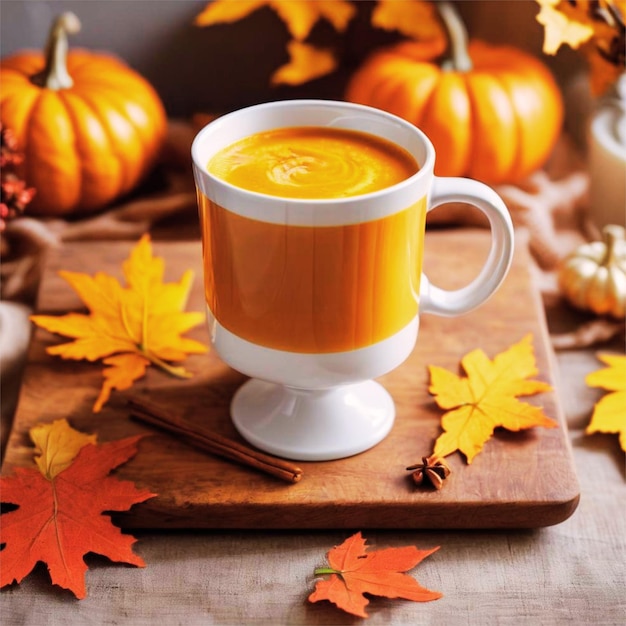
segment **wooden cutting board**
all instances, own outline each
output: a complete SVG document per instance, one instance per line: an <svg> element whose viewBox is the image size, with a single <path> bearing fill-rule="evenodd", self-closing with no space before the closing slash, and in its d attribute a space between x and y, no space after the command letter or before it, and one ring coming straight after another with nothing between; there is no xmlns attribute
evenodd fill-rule
<svg viewBox="0 0 626 626"><path fill-rule="evenodd" d="M75 429L97 433L100 443L143 432L138 454L115 473L159 495L113 518L126 528L282 528L485 528L540 527L562 522L576 510L579 493L563 416L555 391L524 400L543 406L545 413L559 422L559 428L519 432L498 431L469 466L458 452L447 458L452 472L441 491L415 489L405 468L431 453L442 413L429 394L427 365L434 364L457 372L463 354L480 347L492 358L531 332L541 380L557 385L541 300L528 273L530 262L525 243L519 240L511 272L497 294L478 310L459 318L423 316L416 349L403 365L380 379L396 401L397 417L392 433L380 444L367 452L340 461L299 463L303 470L303 480L292 485L195 449L171 436L129 419L126 403L129 397L149 397L152 402L184 412L186 417L231 438L239 438L229 419L229 401L245 377L222 363L215 353L189 357L184 363L196 376L182 382L153 369L128 392L116 392L98 415L91 412L102 382L102 367L100 363L72 362L46 355L45 348L61 339L39 329L34 332L12 433L9 439L2 470L5 475L14 465L31 466L33 450L27 432L34 424L66 417ZM122 279L121 265L134 242L67 243L48 259L37 306L40 313L58 314L81 309L80 299L56 273L60 269L93 273L103 270ZM489 235L483 230L429 231L425 263L430 279L448 289L469 282L487 255ZM186 268L194 268L196 276L188 310L204 310L200 243L194 242L154 242L154 252L165 259L167 281L178 280ZM199 326L187 335L207 342L207 329Z"/></svg>

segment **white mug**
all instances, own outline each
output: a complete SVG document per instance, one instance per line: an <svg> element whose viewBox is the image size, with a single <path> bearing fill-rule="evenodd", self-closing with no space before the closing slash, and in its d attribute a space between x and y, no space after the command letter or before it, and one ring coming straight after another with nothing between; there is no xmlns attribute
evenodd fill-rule
<svg viewBox="0 0 626 626"><path fill-rule="evenodd" d="M236 392L231 405L231 417L240 434L256 447L276 455L303 461L331 460L357 454L377 444L389 433L395 418L394 402L386 390L373 380L399 366L414 349L421 312L456 317L479 306L495 292L507 274L513 255L513 228L505 204L491 188L471 179L434 177L435 147L418 128L398 117L370 107L343 102L319 100L291 100L256 105L222 116L202 129L193 141L192 154L202 232L205 288L212 346L227 364L252 378ZM243 138L269 129L306 126L342 128L370 133L402 147L414 157L420 169L408 179L380 191L344 198L319 200L280 198L239 188L209 173L206 165L217 152ZM427 212L446 202L464 202L475 206L487 216L491 229L491 251L478 276L466 287L450 291L433 286L421 272Z"/></svg>

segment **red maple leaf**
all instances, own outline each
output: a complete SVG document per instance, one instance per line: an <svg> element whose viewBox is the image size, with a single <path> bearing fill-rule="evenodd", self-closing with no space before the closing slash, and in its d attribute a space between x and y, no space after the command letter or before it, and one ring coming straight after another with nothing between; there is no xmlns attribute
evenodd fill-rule
<svg viewBox="0 0 626 626"><path fill-rule="evenodd" d="M309 597L309 601L329 600L342 610L360 617L369 617L363 608L370 602L363 594L367 593L390 598L401 598L416 601L426 601L438 599L442 594L424 588L414 579L404 573L412 568L438 549L420 550L413 546L400 547L367 552L366 543L360 531L329 551L328 556L329 568L319 568L314 571L316 575L330 574L329 579L318 581L314 591Z"/></svg>
<svg viewBox="0 0 626 626"><path fill-rule="evenodd" d="M80 599L86 596L84 573L88 569L82 557L90 551L117 561L144 567L144 560L132 552L133 536L124 534L103 513L109 511L123 511L156 495L146 490L140 490L131 482L107 476L110 471L132 457L137 452L137 443L141 436L137 436L99 445L88 444L82 447L71 464L55 476L47 477L35 468L16 468L11 476L0 477L1 502L15 504L20 508L2 515L1 542L5 545L1 552L0 587L23 580L40 560L46 563L53 583L70 590Z"/></svg>

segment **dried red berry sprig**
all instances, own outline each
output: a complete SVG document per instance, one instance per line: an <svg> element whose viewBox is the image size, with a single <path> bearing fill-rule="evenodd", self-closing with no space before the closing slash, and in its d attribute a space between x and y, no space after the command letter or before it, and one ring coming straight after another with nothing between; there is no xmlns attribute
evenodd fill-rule
<svg viewBox="0 0 626 626"><path fill-rule="evenodd" d="M32 187L27 187L26 182L19 177L15 170L24 160L24 154L19 151L16 139L11 129L0 124L0 166L1 170L0 175L0 232L5 230L8 221L22 215L25 211L27 206L32 200L37 191Z"/></svg>

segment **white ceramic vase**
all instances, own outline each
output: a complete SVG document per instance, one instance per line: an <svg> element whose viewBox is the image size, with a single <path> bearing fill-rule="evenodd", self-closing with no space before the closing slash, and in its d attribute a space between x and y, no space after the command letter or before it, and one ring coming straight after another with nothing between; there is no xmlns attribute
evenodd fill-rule
<svg viewBox="0 0 626 626"><path fill-rule="evenodd" d="M592 117L589 132L589 154L590 196L589 214L593 222L600 230L607 224L626 226L626 74L622 74L609 95L600 102Z"/></svg>

